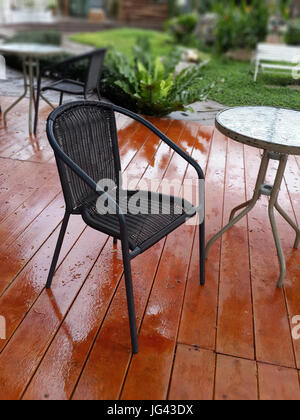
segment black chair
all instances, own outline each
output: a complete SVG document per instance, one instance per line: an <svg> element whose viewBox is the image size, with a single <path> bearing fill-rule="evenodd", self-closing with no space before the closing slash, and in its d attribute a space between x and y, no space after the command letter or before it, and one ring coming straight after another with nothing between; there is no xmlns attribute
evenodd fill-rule
<svg viewBox="0 0 300 420"><path fill-rule="evenodd" d="M81 215L87 225L114 238L114 243L121 240L130 328L133 354L138 352L138 342L131 270L131 260L151 247L199 212L200 207L194 208L190 203L183 199L145 191L139 192L140 199L139 204L142 210L139 215L130 210L130 200L138 191L126 191L122 190L121 169L115 112L125 115L144 125L196 169L199 179L204 180L203 171L197 163L167 137L150 123L141 117L127 110L114 105L101 102L81 101L66 104L58 108L49 116L47 124L47 133L49 141L54 151L66 204L66 209L47 282L47 288L50 288L69 219L71 214ZM204 220L200 227L200 284L205 285L205 263ZM114 195L103 186L99 187L99 181L106 179L113 181L115 186ZM111 212L108 213L96 204L99 198Z"/></svg>
<svg viewBox="0 0 300 420"><path fill-rule="evenodd" d="M54 91L60 93L60 97L59 106L63 103L64 94L82 95L86 101L89 94L96 92L100 101L101 97L99 83L106 52L106 49L97 49L89 53L78 56L58 63L52 66L45 67L40 73L37 88L37 97L35 107L34 133L36 136L37 130L40 96L47 91ZM71 66L75 64L82 63L87 62L87 69L85 78L85 82L80 82L68 79L64 79L56 81L43 87L41 86L43 77L53 73L57 76L62 77Z"/></svg>

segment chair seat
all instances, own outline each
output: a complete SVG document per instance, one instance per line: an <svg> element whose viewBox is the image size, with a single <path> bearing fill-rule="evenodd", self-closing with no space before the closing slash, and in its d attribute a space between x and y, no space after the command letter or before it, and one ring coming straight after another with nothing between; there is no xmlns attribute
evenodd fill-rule
<svg viewBox="0 0 300 420"><path fill-rule="evenodd" d="M196 211L190 202L179 198L146 191L127 191L127 197L125 193L120 195L119 204L125 214L128 231L129 248L132 250L139 248L142 252L149 248L196 214ZM121 238L120 234L119 217L115 214L104 214L104 211L96 207L98 196L94 197L84 205L81 211L84 222L93 228L119 239ZM139 206L140 211L137 215L137 206ZM137 201L137 192L139 198Z"/></svg>
<svg viewBox="0 0 300 420"><path fill-rule="evenodd" d="M84 84L82 83L70 80L60 80L44 87L43 87L42 91L52 90L55 91L62 92L70 94L74 94L79 95L84 94Z"/></svg>

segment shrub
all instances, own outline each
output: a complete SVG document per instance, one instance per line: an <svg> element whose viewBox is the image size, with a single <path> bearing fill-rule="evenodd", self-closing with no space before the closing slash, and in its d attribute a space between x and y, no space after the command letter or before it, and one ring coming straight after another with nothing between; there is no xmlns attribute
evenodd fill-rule
<svg viewBox="0 0 300 420"><path fill-rule="evenodd" d="M174 111L187 110L188 105L205 97L209 88L201 88L203 69L200 65L182 71L178 76L174 72L182 54L182 50L174 49L167 57L159 58L154 55L148 38L140 38L133 48L133 59L111 48L106 57L100 87L103 96L115 103L136 112L156 116L164 116ZM65 70L63 76L67 78L83 81L87 67L87 63L80 63L72 66ZM41 67L58 63L70 55L58 57L51 57L41 60ZM21 69L21 61L17 57L7 56L12 67ZM51 76L55 78L61 76L55 71ZM59 66L55 67L59 72Z"/></svg>
<svg viewBox="0 0 300 420"><path fill-rule="evenodd" d="M202 14L205 13L212 11L213 7L215 3L215 0L203 0L199 2L198 8L198 12Z"/></svg>
<svg viewBox="0 0 300 420"><path fill-rule="evenodd" d="M196 28L198 21L198 16L195 14L184 14L177 17L171 19L167 21L166 25L166 29L172 36L176 44L189 45L194 39L194 32Z"/></svg>
<svg viewBox="0 0 300 420"><path fill-rule="evenodd" d="M285 42L290 45L300 45L300 19L299 19L289 22L287 32L285 36Z"/></svg>
<svg viewBox="0 0 300 420"><path fill-rule="evenodd" d="M190 11L196 11L201 14L211 11L214 4L214 3L219 0L189 0L185 2L185 4L181 4L183 3L178 0L168 0L169 12L169 16L172 17L180 15L185 9L185 12Z"/></svg>
<svg viewBox="0 0 300 420"><path fill-rule="evenodd" d="M269 13L265 0L252 0L251 5L247 6L245 1L240 5L238 5L232 0L230 5L220 2L215 7L215 11L218 13L219 17L216 33L216 48L219 53L227 51L231 49L244 48L254 48L258 42L264 40L267 34Z"/></svg>
<svg viewBox="0 0 300 420"><path fill-rule="evenodd" d="M203 70L200 65L186 69L176 76L174 73L175 67L180 57L174 58L176 52L172 53L173 57L168 57L168 65L161 58L153 56L149 42L144 39L140 39L134 49L134 60L130 61L127 56L113 50L108 53L101 86L101 90L104 96L116 103L137 112L148 115L157 116L164 116L174 111L187 110L187 105L203 98L207 92L201 87L201 83Z"/></svg>
<svg viewBox="0 0 300 420"><path fill-rule="evenodd" d="M288 19L290 18L291 10L291 6L292 0L279 0L279 4L280 10L281 15L286 19Z"/></svg>
<svg viewBox="0 0 300 420"><path fill-rule="evenodd" d="M180 9L181 9L178 3L178 0L168 0L168 13L169 17L171 17L178 16L180 13Z"/></svg>

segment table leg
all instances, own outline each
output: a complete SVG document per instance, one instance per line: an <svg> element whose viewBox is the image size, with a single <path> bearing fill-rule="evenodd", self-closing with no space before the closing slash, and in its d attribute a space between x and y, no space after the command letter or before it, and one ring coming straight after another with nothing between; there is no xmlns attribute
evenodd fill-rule
<svg viewBox="0 0 300 420"><path fill-rule="evenodd" d="M208 258L209 253L212 246L219 238L237 223L251 211L255 206L257 202L262 195L261 188L265 180L266 175L270 159L269 154L266 150L263 156L253 196L251 200L237 207L233 210L231 215L230 222L219 232L209 241L206 247L206 258ZM238 216L234 217L236 212L245 207L246 207Z"/></svg>
<svg viewBox="0 0 300 420"><path fill-rule="evenodd" d="M286 275L286 265L285 258L279 236L275 218L274 211L276 207L277 202L279 193L283 179L287 163L288 157L289 156L283 155L280 158L280 162L278 170L276 176L269 203L269 216L277 250L280 266L280 276L278 282L278 286L280 289L283 285L284 279Z"/></svg>
<svg viewBox="0 0 300 420"><path fill-rule="evenodd" d="M33 107L40 98L36 98L35 91L35 80L38 80L39 76L39 63L38 59L30 58L23 58L23 66L24 88L24 93L4 112L3 117L4 126L8 125L7 124L7 116L10 111L20 102L25 98L29 89L29 135L32 136L33 132L33 126L32 128L33 118ZM54 109L56 108L40 93L41 98L49 105ZM35 73L34 69L36 71L36 75Z"/></svg>
<svg viewBox="0 0 300 420"><path fill-rule="evenodd" d="M26 63L24 59L22 64L23 68L24 86L24 93L7 109L5 111L3 115L3 118L4 126L7 126L7 116L10 111L20 102L26 97L28 90L28 86L27 82L28 76L27 72Z"/></svg>
<svg viewBox="0 0 300 420"><path fill-rule="evenodd" d="M300 230L296 223L292 221L292 220L287 214L281 207L278 203L277 201L275 204L276 211L277 210L282 217L286 220L295 231L296 233L296 239L294 244L294 248L297 249L298 249L300 242Z"/></svg>
<svg viewBox="0 0 300 420"><path fill-rule="evenodd" d="M35 71L33 73L34 85L33 94L33 98L34 108L35 110L36 102L36 93L38 77L38 70L39 62L40 61L36 60L34 62L34 69Z"/></svg>
<svg viewBox="0 0 300 420"><path fill-rule="evenodd" d="M30 92L29 109L29 135L32 136L32 131L33 133L32 126L32 115L33 111L34 95L35 95L34 92L35 87L34 86L34 62L32 58L29 58L28 63L27 61L29 73L29 88Z"/></svg>
<svg viewBox="0 0 300 420"><path fill-rule="evenodd" d="M284 279L286 275L286 264L281 242L279 236L275 218L274 209L276 209L283 218L289 223L296 233L296 238L294 246L297 249L300 243L300 230L296 223L293 221L281 207L278 202L278 197L283 180L288 158L288 155L279 155L265 151L262 160L253 197L252 199L232 210L229 223L208 242L206 249L206 258L207 258L211 247L216 240L220 238L223 234L252 210L259 198L263 195L270 196L269 207L268 209L270 221L277 251L280 267L280 276L278 282L278 286L280 289L283 285ZM279 160L279 165L276 176L273 187L264 183L270 159ZM237 211L244 208L245 208L238 216L234 217Z"/></svg>
<svg viewBox="0 0 300 420"><path fill-rule="evenodd" d="M55 107L41 92L37 92L37 95L39 95L39 97L43 99L52 109L55 109ZM37 62L36 79L39 80L40 73L40 69L39 62ZM36 98L37 102L39 99L40 98Z"/></svg>
<svg viewBox="0 0 300 420"><path fill-rule="evenodd" d="M233 220L237 211L242 209L252 204L253 199L251 200L250 200L238 206L232 210L230 217L230 222Z"/></svg>

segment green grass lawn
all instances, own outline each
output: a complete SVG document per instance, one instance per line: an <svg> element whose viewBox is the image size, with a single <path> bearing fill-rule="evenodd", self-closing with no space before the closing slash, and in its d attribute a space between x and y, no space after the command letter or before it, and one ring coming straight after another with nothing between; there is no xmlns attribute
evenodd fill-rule
<svg viewBox="0 0 300 420"><path fill-rule="evenodd" d="M210 93L209 98L230 107L235 106L247 105L268 106L274 106L290 108L300 111L300 91L294 90L288 87L290 85L299 86L299 80L295 81L290 77L280 75L260 74L257 82L253 82L253 73L251 72L249 63L214 58L208 66L204 69L203 82L206 85L217 81L216 88Z"/></svg>
<svg viewBox="0 0 300 420"><path fill-rule="evenodd" d="M299 86L299 81L295 81L290 77L278 75L260 75L256 84L253 80L253 75L250 71L250 66L248 62L243 62L235 61L225 58L213 58L208 66L203 69L203 84L207 86L215 82L216 86L209 95L209 99L214 100L228 106L252 105L265 106L274 106L290 108L300 110L300 91L290 89L287 85L294 85ZM131 56L133 46L139 36L149 36L151 41L153 52L159 56L167 55L174 47L169 36L165 33L156 31L130 28L123 28L94 33L83 33L72 36L71 40L81 43L91 45L97 47L112 46L127 55Z"/></svg>
<svg viewBox="0 0 300 420"><path fill-rule="evenodd" d="M171 43L171 39L169 35L165 33L152 30L148 30L131 28L122 28L120 29L116 29L93 33L82 33L76 34L71 37L71 40L83 44L85 44L100 48L110 46L114 47L119 51L130 56L132 53L132 48L135 44L138 37L143 36L147 36L150 38L153 50L154 53L159 56L167 55L174 47Z"/></svg>

